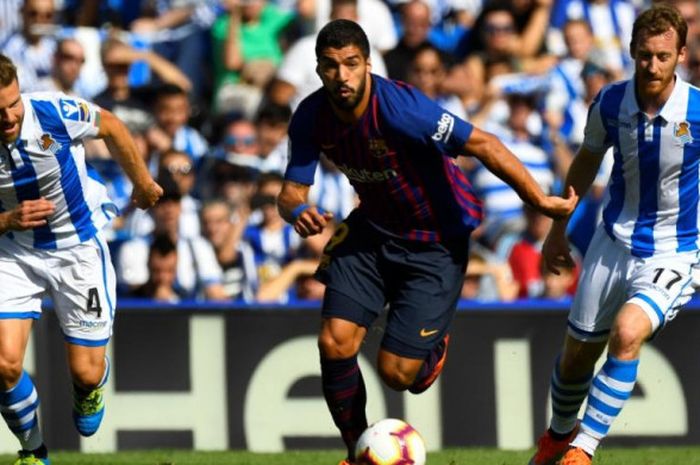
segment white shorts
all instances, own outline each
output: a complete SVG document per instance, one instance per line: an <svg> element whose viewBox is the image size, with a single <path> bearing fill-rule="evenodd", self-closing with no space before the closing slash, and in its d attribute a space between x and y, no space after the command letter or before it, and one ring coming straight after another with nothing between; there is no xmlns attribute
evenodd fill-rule
<svg viewBox="0 0 700 465"><path fill-rule="evenodd" d="M654 334L676 316L682 306L689 301L700 283L700 273L698 252L673 253L643 258L633 256L627 248L612 240L602 227L598 227L586 253L577 291L569 317L568 325L569 334L577 340L594 342L606 340L618 311L626 303L633 303L641 307L650 319Z"/></svg>
<svg viewBox="0 0 700 465"><path fill-rule="evenodd" d="M50 297L66 341L73 344L87 346L102 346L107 343L112 333L116 295L116 280L108 249L100 234L87 241L68 248L53 250L29 249L22 246L4 236L0 236L0 319L39 319L41 312L42 297Z"/></svg>

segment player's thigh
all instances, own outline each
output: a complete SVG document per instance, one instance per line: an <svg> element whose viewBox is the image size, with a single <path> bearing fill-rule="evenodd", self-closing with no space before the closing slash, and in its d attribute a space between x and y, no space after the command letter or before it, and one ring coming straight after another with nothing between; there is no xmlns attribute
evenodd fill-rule
<svg viewBox="0 0 700 465"><path fill-rule="evenodd" d="M48 286L45 276L46 269L52 265L41 258L42 252L29 250L18 245L9 239L0 237L0 319L39 319L41 312L41 299Z"/></svg>
<svg viewBox="0 0 700 465"><path fill-rule="evenodd" d="M585 257L577 290L568 319L568 332L573 338L586 342L597 342L606 341L617 313L626 300L626 289L627 271L634 262L634 258L622 247L612 241L602 227L598 228L589 247Z"/></svg>
<svg viewBox="0 0 700 465"><path fill-rule="evenodd" d="M628 303L639 305L651 322L652 333L655 333L675 317L680 310L691 298L700 283L700 270L698 266L698 259L695 253L680 253L667 256L653 257L642 262L634 271L630 279L628 294Z"/></svg>
<svg viewBox="0 0 700 465"><path fill-rule="evenodd" d="M462 287L468 254L468 243L408 243L404 241L392 241L384 246L384 272L387 276L387 283L390 307L382 348L401 357L423 360L446 334L453 318Z"/></svg>
<svg viewBox="0 0 700 465"><path fill-rule="evenodd" d="M326 246L316 276L326 287L322 308L322 315L324 319L337 318L350 321L368 328L381 312L385 304L384 283L379 270L378 257L378 234L366 222L362 216L355 212L340 224Z"/></svg>
<svg viewBox="0 0 700 465"><path fill-rule="evenodd" d="M73 247L56 251L57 258L61 260L62 267L55 277L56 283L50 290L57 317L67 343L90 347L104 346L111 337L116 299L116 285L115 274L107 246L99 235L86 242Z"/></svg>

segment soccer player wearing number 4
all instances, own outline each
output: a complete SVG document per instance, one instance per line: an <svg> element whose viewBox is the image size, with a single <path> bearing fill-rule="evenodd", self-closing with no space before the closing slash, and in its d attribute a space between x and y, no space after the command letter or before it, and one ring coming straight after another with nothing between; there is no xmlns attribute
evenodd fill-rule
<svg viewBox="0 0 700 465"><path fill-rule="evenodd" d="M608 148L614 147L614 162L603 219L586 254L579 286L569 317L566 339L551 378L552 421L549 428L538 442L538 449L530 464L541 465L559 463L563 465L589 465L596 449L631 394L636 380L640 351L644 342L659 331L691 297L698 283L699 229L700 90L683 81L675 72L676 65L685 60L687 26L679 12L669 5L658 5L642 13L634 22L630 53L635 61L635 78L604 87L590 108L583 145L570 168L566 183L582 195L587 191ZM566 220L555 221L543 247L544 260L550 270L573 266L565 236ZM594 365L607 344L607 359L599 372L593 376ZM587 396L584 418L578 423L577 414Z"/></svg>
<svg viewBox="0 0 700 465"><path fill-rule="evenodd" d="M134 184L132 201L136 207L145 208L153 206L163 191L152 179L126 127L110 113L82 100L59 93L40 93L20 94L15 65L6 57L0 54L0 284L0 410L11 431L18 437L22 448L15 465L49 464L49 460L37 419L38 395L31 378L23 369L23 358L33 321L40 317L42 296L50 296L64 336L68 362L74 386L73 418L79 433L86 436L96 433L104 412L102 388L110 371L105 347L111 335L115 300L115 283L114 272L100 229L117 211L106 195L106 190L86 164L82 140L93 137L104 138L110 150Z"/></svg>
<svg viewBox="0 0 700 465"><path fill-rule="evenodd" d="M390 310L378 361L380 375L390 388L421 393L433 383L444 365L450 324L462 286L468 253L468 237L481 220L481 206L452 157L462 153L471 154L516 189L524 200L547 215L558 217L569 215L578 199L572 189L566 199L545 195L520 162L496 138L447 112L414 88L370 74L369 45L364 32L355 22L335 19L319 32L316 44L317 70L324 86L301 102L289 127L291 157L278 203L281 214L303 238L321 232L333 216L307 204L309 187L313 182L320 152L324 152L349 179L360 196L360 204L338 228L326 247L316 276L326 284L319 341L323 392L332 416L347 447L346 464L355 463L354 445L367 424L365 413L366 391L356 357L368 328L388 302Z"/></svg>

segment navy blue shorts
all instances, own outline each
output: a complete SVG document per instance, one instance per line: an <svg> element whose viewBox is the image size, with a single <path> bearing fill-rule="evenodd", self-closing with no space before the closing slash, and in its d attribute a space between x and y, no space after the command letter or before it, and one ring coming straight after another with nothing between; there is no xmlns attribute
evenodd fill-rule
<svg viewBox="0 0 700 465"><path fill-rule="evenodd" d="M338 228L326 246L316 277L327 286L322 309L323 318L340 318L354 322L364 327L370 327L388 303L389 311L382 346L386 350L402 357L423 359L445 335L453 317L462 286L468 257L468 238L448 243L430 243L407 240L386 234L369 223L361 212L355 210Z"/></svg>

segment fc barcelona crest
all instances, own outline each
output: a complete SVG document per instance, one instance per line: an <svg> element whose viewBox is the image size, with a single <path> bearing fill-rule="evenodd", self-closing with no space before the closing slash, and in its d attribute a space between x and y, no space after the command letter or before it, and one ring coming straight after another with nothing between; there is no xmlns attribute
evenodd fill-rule
<svg viewBox="0 0 700 465"><path fill-rule="evenodd" d="M686 121L674 123L674 136L680 144L685 144L692 143L693 140L690 129L690 124Z"/></svg>
<svg viewBox="0 0 700 465"><path fill-rule="evenodd" d="M377 158L383 157L387 155L389 151L384 139L380 139L370 138L368 142L369 142L369 150L371 155Z"/></svg>

